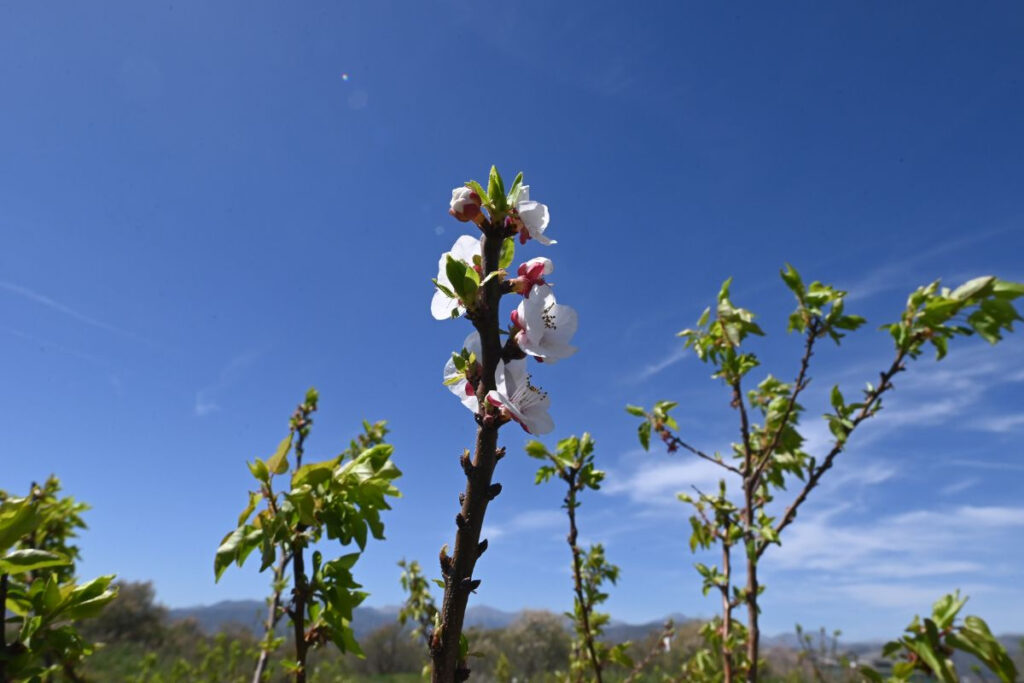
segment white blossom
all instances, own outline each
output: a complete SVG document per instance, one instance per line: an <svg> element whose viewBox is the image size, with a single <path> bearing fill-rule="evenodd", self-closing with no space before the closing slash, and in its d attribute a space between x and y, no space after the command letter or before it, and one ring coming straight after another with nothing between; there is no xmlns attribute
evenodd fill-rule
<svg viewBox="0 0 1024 683"><path fill-rule="evenodd" d="M460 371L456 368L454 360L449 358L444 368L444 384L448 386L449 390L460 399L463 405L475 413L479 411L479 404L476 394L476 389L473 382L467 379L467 370ZM469 370L469 375L475 377L479 382L480 362L482 354L479 332L474 331L465 339L463 348L474 355L476 367Z"/></svg>
<svg viewBox="0 0 1024 683"><path fill-rule="evenodd" d="M474 256L480 257L480 240L468 235L463 235L458 238L450 251L441 255L438 267L437 283L452 292L453 288L447 274L446 265L448 256L474 267ZM436 287L431 304L431 312L434 318L440 320L445 320L453 317L453 311L459 316L465 313L466 309L457 299L450 296L440 289Z"/></svg>
<svg viewBox="0 0 1024 683"><path fill-rule="evenodd" d="M578 328L578 314L572 307L557 303L550 285L534 285L529 295L520 302L512 320L520 329L515 340L524 352L550 363L554 363L575 354L578 349L568 344Z"/></svg>
<svg viewBox="0 0 1024 683"><path fill-rule="evenodd" d="M519 423L530 434L539 435L550 433L554 428L553 420L548 413L550 402L547 393L532 385L526 370L525 358L499 364L495 374L496 389L487 393L488 402L500 408L503 414Z"/></svg>
<svg viewBox="0 0 1024 683"><path fill-rule="evenodd" d="M547 245L557 243L544 235L545 231L549 223L549 211L547 206L538 202L529 200L529 185L522 185L514 198L515 209L513 219L519 232L520 243L524 244L530 238L536 239L540 244Z"/></svg>

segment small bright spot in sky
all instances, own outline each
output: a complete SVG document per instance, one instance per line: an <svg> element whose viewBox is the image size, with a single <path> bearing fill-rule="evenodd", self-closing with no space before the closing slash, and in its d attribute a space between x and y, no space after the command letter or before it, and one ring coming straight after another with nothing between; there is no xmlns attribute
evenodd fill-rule
<svg viewBox="0 0 1024 683"><path fill-rule="evenodd" d="M341 80L348 82L350 77L348 73L342 73L341 76Z"/></svg>

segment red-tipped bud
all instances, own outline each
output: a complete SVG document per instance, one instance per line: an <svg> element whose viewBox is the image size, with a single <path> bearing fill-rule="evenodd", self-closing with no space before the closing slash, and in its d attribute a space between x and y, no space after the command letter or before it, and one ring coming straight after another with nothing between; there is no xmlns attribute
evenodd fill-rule
<svg viewBox="0 0 1024 683"><path fill-rule="evenodd" d="M512 287L514 291L528 298L534 286L547 284L543 277L553 271L553 264L548 258L539 257L530 260L520 265L518 269L518 277L512 280Z"/></svg>
<svg viewBox="0 0 1024 683"><path fill-rule="evenodd" d="M450 204L449 214L458 220L464 222L475 221L481 214L481 199L477 193L469 188L463 187L453 189Z"/></svg>

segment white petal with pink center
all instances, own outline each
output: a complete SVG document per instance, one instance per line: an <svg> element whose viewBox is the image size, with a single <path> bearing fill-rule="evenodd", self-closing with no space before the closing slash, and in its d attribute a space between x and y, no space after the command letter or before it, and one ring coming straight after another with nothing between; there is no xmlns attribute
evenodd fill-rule
<svg viewBox="0 0 1024 683"><path fill-rule="evenodd" d="M521 301L516 311L517 323L521 328L516 338L517 343L524 352L551 364L575 354L578 349L568 344L578 328L578 314L572 307L558 303L549 285L535 285L529 295Z"/></svg>
<svg viewBox="0 0 1024 683"><path fill-rule="evenodd" d="M495 374L496 390L489 391L487 397L488 402L501 408L504 413L517 422L530 434L539 435L550 433L554 428L553 420L548 413L550 402L547 393L532 385L526 370L525 358L499 364Z"/></svg>
<svg viewBox="0 0 1024 683"><path fill-rule="evenodd" d="M453 259L462 261L473 267L474 262L473 256L480 256L480 240L467 234L458 238L450 251L443 254L439 261L437 282L452 291L452 286L446 271L447 256L451 255ZM449 296L436 287L431 304L431 313L435 319L444 320L451 318L455 311L460 316L466 312L466 308L460 304L457 299Z"/></svg>
<svg viewBox="0 0 1024 683"><path fill-rule="evenodd" d="M444 369L444 380L450 391L457 396L464 405L474 413L478 412L479 404L473 385L465 379L465 372L461 372L456 369L454 361L449 357ZM463 348L475 355L478 364L482 356L481 345L479 333L474 331L465 339ZM461 382L450 383L454 378L461 378Z"/></svg>
<svg viewBox="0 0 1024 683"><path fill-rule="evenodd" d="M529 200L529 185L522 185L515 200L515 207L522 227L530 238L535 239L544 246L557 243L544 235L549 222L549 211L547 206L538 202ZM525 242L526 236L521 233L521 242Z"/></svg>

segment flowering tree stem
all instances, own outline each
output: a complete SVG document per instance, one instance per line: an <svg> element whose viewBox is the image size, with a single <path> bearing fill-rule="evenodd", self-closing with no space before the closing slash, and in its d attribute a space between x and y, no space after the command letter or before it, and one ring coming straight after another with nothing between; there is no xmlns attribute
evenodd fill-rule
<svg viewBox="0 0 1024 683"><path fill-rule="evenodd" d="M500 423L497 409L488 403L486 394L496 388L495 373L502 356L498 317L501 292L497 278L493 278L480 288L475 306L469 316L480 336L482 373L477 389L480 408L476 417L478 425L474 456L471 461L464 455L463 466L466 476L466 486L460 511L456 518L457 528L454 553L449 559L442 548L441 564L445 587L440 624L431 637L432 679L433 683L453 683L468 679L469 670L460 656L460 641L469 594L479 585L472 578L476 560L483 551L480 535L488 503L501 489L491 484L496 462L504 453L497 448L497 436ZM481 243L483 278L498 270L502 243L505 237L503 225L483 222Z"/></svg>

